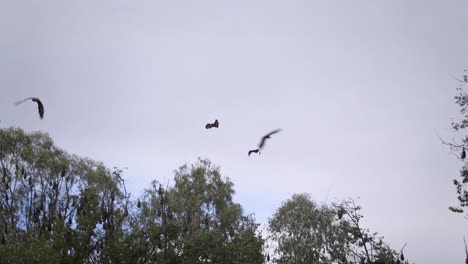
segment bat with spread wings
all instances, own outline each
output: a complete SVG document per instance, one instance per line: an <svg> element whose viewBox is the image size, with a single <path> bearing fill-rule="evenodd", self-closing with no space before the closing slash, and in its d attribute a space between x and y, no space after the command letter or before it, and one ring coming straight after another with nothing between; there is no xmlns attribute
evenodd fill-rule
<svg viewBox="0 0 468 264"><path fill-rule="evenodd" d="M31 100L34 102L36 102L38 106L38 110L40 118L43 119L44 115L44 106L40 100L39 98L35 97L29 97L31 98L27 98L15 103L16 107L17 106L22 103L26 101Z"/></svg>
<svg viewBox="0 0 468 264"><path fill-rule="evenodd" d="M248 154L249 156L253 153L257 153L260 154L260 150L265 146L266 140L271 138L272 135L277 133L281 131L281 129L277 129L269 133L262 137L260 142L258 146L258 149L253 150L249 150Z"/></svg>

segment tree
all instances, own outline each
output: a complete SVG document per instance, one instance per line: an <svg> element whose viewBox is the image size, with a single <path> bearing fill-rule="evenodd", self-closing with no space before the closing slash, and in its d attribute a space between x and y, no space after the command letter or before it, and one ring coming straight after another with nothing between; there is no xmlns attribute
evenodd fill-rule
<svg viewBox="0 0 468 264"><path fill-rule="evenodd" d="M368 229L363 229L359 223L362 216L359 212L360 208L351 199L340 204L324 205L318 205L306 194L296 194L290 199L283 203L270 220L268 229L270 234L269 238L277 245L275 251L276 257L273 262L280 263L399 263L403 255L396 252L384 243L381 237L377 237L377 233L370 233Z"/></svg>
<svg viewBox="0 0 468 264"><path fill-rule="evenodd" d="M311 200L309 196L305 194L295 195L289 200L282 205L269 221L269 230L271 233L271 238L278 244L277 251L280 255L277 263L327 263L342 258L346 255L348 240L352 239L347 233L345 227L339 227L341 223L332 219L336 216L332 208L325 206L319 206Z"/></svg>
<svg viewBox="0 0 468 264"><path fill-rule="evenodd" d="M348 256L348 263L379 263L383 264L390 263L404 264L410 263L405 259L403 251L406 245L398 252L390 248L383 240L384 237L378 236L378 232L371 233L368 228L362 228L360 220L364 217L360 214L361 206L357 205L354 200L349 199L338 205L333 205L336 209L337 215L340 220L347 223L351 228L351 233L354 239L354 243L350 247L350 256Z"/></svg>
<svg viewBox="0 0 468 264"><path fill-rule="evenodd" d="M158 182L154 181L151 189L146 190L140 202L140 210L134 217L132 221L132 229L141 237L136 240L135 253L141 261L152 261L160 263L263 263L262 251L263 241L257 231L257 227L252 216L243 214L242 207L231 200L234 193L232 182L221 177L218 167L213 166L208 160L199 160L198 164L190 166L184 165L176 171L174 179L175 183L173 187L164 187Z"/></svg>
<svg viewBox="0 0 468 264"><path fill-rule="evenodd" d="M251 215L245 215L240 205L233 202L233 183L221 176L218 168L205 159L190 167L184 165L175 172L174 186L164 187L155 180L137 201L130 201L120 169L110 170L99 162L69 154L55 146L49 135L38 132L29 134L18 128L0 129L0 263L207 263L263 263L262 249L263 240L257 231L258 226Z"/></svg>
<svg viewBox="0 0 468 264"><path fill-rule="evenodd" d="M453 140L449 142L442 140L443 143L451 148L451 150L457 153L461 153L459 155L455 154L458 158L464 161L464 163L460 171L459 179L453 179L453 184L455 185L457 196L459 203L457 206L450 206L449 208L452 212L459 213L464 213L464 208L468 207L468 192L467 188L468 178L468 165L465 160L466 154L465 149L468 149L468 136L465 135L462 139L457 141ZM465 70L462 80L458 80L460 86L457 88L458 94L455 98L455 102L460 108L460 112L462 116L460 120L456 121L452 121L452 129L456 132L460 132L468 127L468 95L467 91L468 83L468 79L467 70ZM468 220L468 213L466 216Z"/></svg>
<svg viewBox="0 0 468 264"><path fill-rule="evenodd" d="M122 224L127 214L128 197L126 194L124 184L119 175L120 171L111 172L101 163L68 154L56 146L48 135L39 132L27 134L22 129L11 128L0 130L0 164L1 168L0 193L0 263L93 263L101 259L105 259L116 239L123 232Z"/></svg>

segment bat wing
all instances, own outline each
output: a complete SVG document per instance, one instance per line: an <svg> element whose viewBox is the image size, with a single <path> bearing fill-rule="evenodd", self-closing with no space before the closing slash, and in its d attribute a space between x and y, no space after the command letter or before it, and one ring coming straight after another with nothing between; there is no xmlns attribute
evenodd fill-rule
<svg viewBox="0 0 468 264"><path fill-rule="evenodd" d="M265 144L267 137L268 136L263 136L265 137L262 137L261 141L258 146L259 146L260 149L263 148L263 147Z"/></svg>
<svg viewBox="0 0 468 264"><path fill-rule="evenodd" d="M265 137L268 137L281 131L281 129L277 129L267 134Z"/></svg>
<svg viewBox="0 0 468 264"><path fill-rule="evenodd" d="M44 106L40 100L38 99L33 99L33 101L35 101L38 105L38 110L41 120L44 116Z"/></svg>
<svg viewBox="0 0 468 264"><path fill-rule="evenodd" d="M30 97L31 98L27 98L19 101L15 103L15 106L17 106L22 103L28 100L34 99Z"/></svg>
<svg viewBox="0 0 468 264"><path fill-rule="evenodd" d="M266 139L270 138L270 136L277 133L281 131L281 129L277 129L273 131L262 137L261 141L259 145L259 147L260 149L264 147L266 140Z"/></svg>

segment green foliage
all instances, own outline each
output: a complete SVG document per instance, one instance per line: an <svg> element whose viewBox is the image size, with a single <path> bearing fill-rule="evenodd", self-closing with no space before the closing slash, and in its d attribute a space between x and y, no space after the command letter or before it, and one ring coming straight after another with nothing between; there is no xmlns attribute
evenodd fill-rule
<svg viewBox="0 0 468 264"><path fill-rule="evenodd" d="M138 242L138 258L146 260L150 260L161 263L261 263L263 258L261 251L263 243L262 239L257 233L257 225L251 216L244 216L240 205L233 203L232 198L234 192L232 183L227 179L222 179L218 168L212 166L208 160L201 160L194 167L183 166L175 173L174 186L165 188L155 181L151 189L146 190L141 200L141 209L135 216L133 223L135 232L143 236L148 229L145 237Z"/></svg>
<svg viewBox="0 0 468 264"><path fill-rule="evenodd" d="M173 184L164 186L155 180L136 201L131 201L125 187L121 169L108 170L102 163L68 154L56 146L46 133L26 133L20 129L10 128L0 130L0 263L191 263L263 263L271 257L262 253L265 244L252 215L245 215L240 204L233 202L234 186L230 180L221 176L219 167L213 165L207 160L200 160L194 165L180 167L175 173ZM360 227L360 208L351 201L329 205L317 205L306 195L295 195L279 208L269 223L270 239L277 245L273 261L279 263L397 263L398 254L383 243L382 239Z"/></svg>
<svg viewBox="0 0 468 264"><path fill-rule="evenodd" d="M120 223L124 218L123 211L129 201L121 190L122 182L100 163L70 155L55 146L48 135L40 133L27 134L20 129L11 128L0 130L0 164L2 172L0 184L0 216L1 240L0 249L1 263L65 263L92 262L101 255L100 248L106 246L115 233L120 232Z"/></svg>
<svg viewBox="0 0 468 264"><path fill-rule="evenodd" d="M102 163L68 154L54 145L53 141L47 134L39 133L26 134L22 129L9 128L0 130L0 263L229 263L261 263L263 258L261 251L263 242L257 231L257 225L252 217L244 215L241 206L231 201L234 193L232 182L221 177L219 169L206 160L201 160L193 167L183 166L176 173L173 187L164 187L155 181L138 202L130 201L121 174L121 170L109 170Z"/></svg>
<svg viewBox="0 0 468 264"><path fill-rule="evenodd" d="M308 195L304 194L295 195L283 204L273 216L269 223L269 229L273 238L278 244L277 252L281 255L277 263L327 263L332 261L339 260L345 256L347 249L346 247L352 239L347 232L348 227L342 225L345 222L338 221L334 221L335 213L333 208L325 206L319 206L310 199Z"/></svg>
<svg viewBox="0 0 468 264"><path fill-rule="evenodd" d="M399 255L383 242L383 238L377 237L377 233L371 233L359 225L362 217L359 212L361 208L351 200L339 204L325 205L318 205L306 194L297 194L285 202L281 206L269 221L270 240L276 245L275 252L276 256L273 262L278 263L404 263L398 260Z"/></svg>
<svg viewBox="0 0 468 264"><path fill-rule="evenodd" d="M461 117L458 121L452 121L452 127L455 132L463 130L468 127L468 94L466 90L468 86L468 79L467 70L465 70L462 80L458 80L461 85L457 88L458 94L455 98L455 103L460 107L460 111ZM465 211L462 209L468 207L468 192L467 188L468 178L468 166L465 159L464 164L460 171L459 179L454 179L453 184L455 185L457 196L459 202L458 206L450 206L449 210L456 213L462 213ZM464 149L468 148L468 135L461 139L461 143L453 142L447 142L443 141L443 143L447 145L454 151L460 154Z"/></svg>

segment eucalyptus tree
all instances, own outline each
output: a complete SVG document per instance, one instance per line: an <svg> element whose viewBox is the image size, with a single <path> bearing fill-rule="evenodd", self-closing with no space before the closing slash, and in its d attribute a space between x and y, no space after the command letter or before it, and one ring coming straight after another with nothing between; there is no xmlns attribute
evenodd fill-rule
<svg viewBox="0 0 468 264"><path fill-rule="evenodd" d="M276 245L273 259L273 263L405 263L403 252L397 252L384 243L382 237L378 237L376 233L372 233L360 225L362 216L359 212L361 208L355 204L353 200L348 200L339 204L325 205L318 205L306 194L296 194L282 204L269 221L269 238L272 244Z"/></svg>
<svg viewBox="0 0 468 264"><path fill-rule="evenodd" d="M123 222L127 214L128 197L126 194L124 184L119 175L120 171L112 172L99 162L69 154L57 147L48 135L40 132L28 133L16 128L0 129L0 164L1 168L0 193L0 262L5 263L59 263L94 262L106 256L106 251L122 231Z"/></svg>
<svg viewBox="0 0 468 264"><path fill-rule="evenodd" d="M116 168L111 170L99 162L69 154L55 145L53 141L47 134L38 132L28 133L16 128L0 129L0 263L207 263L263 263L263 240L257 231L258 227L252 215L246 215L241 206L233 201L234 190L232 181L221 176L219 167L213 165L207 160L201 160L193 166L183 165L175 173L173 186L163 185L156 181L135 201L131 201L122 178L122 171Z"/></svg>
<svg viewBox="0 0 468 264"><path fill-rule="evenodd" d="M132 220L133 229L137 235L135 250L138 259L143 262L151 260L160 263L263 263L262 247L263 241L257 230L258 226L251 215L245 215L241 206L233 201L234 190L232 182L227 178L223 178L218 167L214 166L207 160L200 160L197 164L190 166L184 165L175 172L174 186L164 186L156 181L152 182L152 188L146 190L140 200L140 207L139 211Z"/></svg>

